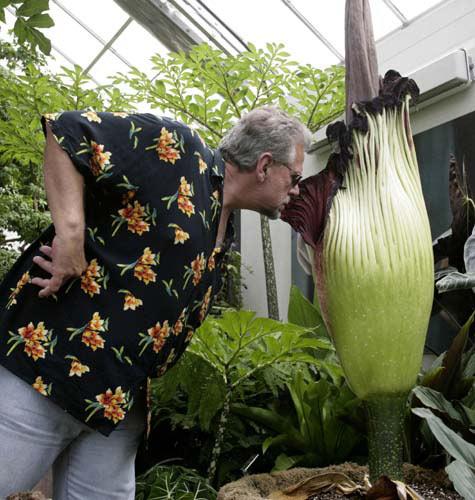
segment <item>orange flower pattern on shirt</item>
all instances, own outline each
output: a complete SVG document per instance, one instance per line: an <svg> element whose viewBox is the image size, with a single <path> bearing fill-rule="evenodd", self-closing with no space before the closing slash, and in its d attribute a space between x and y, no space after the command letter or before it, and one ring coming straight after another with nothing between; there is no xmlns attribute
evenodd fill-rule
<svg viewBox="0 0 475 500"><path fill-rule="evenodd" d="M126 290L120 290L121 293L125 293L123 309L124 311L129 310L135 311L137 308L143 305L143 301L139 298L135 297L132 293Z"/></svg>
<svg viewBox="0 0 475 500"><path fill-rule="evenodd" d="M195 214L195 207L191 199L194 195L193 185L187 181L187 180L183 175L180 179L180 183L174 195L162 197L162 201L166 202L167 210L169 210L172 204L177 200L177 205L179 210L183 213L189 217Z"/></svg>
<svg viewBox="0 0 475 500"><path fill-rule="evenodd" d="M48 386L43 382L43 380L41 376L37 376L34 383L33 382L32 386L36 391L45 396L49 395L51 391L51 386L52 385Z"/></svg>
<svg viewBox="0 0 475 500"><path fill-rule="evenodd" d="M149 205L143 206L136 199L133 205L128 203L126 207L118 210L118 216L113 216L113 220L112 227L115 228L112 234L114 236L123 223L127 222L127 230L140 236L144 233L150 231L150 224L155 225L156 210L150 210Z"/></svg>
<svg viewBox="0 0 475 500"><path fill-rule="evenodd" d="M182 311L182 312L179 317L175 323L173 328L173 332L175 336L179 336L183 330L185 320L186 308Z"/></svg>
<svg viewBox="0 0 475 500"><path fill-rule="evenodd" d="M88 111L86 112L81 114L81 116L86 117L89 122L93 122L100 123L102 122L101 118L98 116L96 112L92 111Z"/></svg>
<svg viewBox="0 0 475 500"><path fill-rule="evenodd" d="M25 272L17 283L15 287L11 289L11 293L9 296L8 301L6 307L8 309L13 305L17 303L16 298L22 289L26 284L30 282L30 276L28 272Z"/></svg>
<svg viewBox="0 0 475 500"><path fill-rule="evenodd" d="M189 198L188 197L179 195L177 201L179 210L189 217L191 217L191 215L195 214L195 208L193 204Z"/></svg>
<svg viewBox="0 0 475 500"><path fill-rule="evenodd" d="M187 197L193 196L192 188L190 184L189 184L184 176L182 176L180 180L180 185L178 191L179 195Z"/></svg>
<svg viewBox="0 0 475 500"><path fill-rule="evenodd" d="M204 272L206 268L206 259L203 252L202 253L197 255L197 256L191 263L189 267L185 266L184 281L183 289L186 288L191 277L192 279L193 286L197 286L200 282L202 278Z"/></svg>
<svg viewBox="0 0 475 500"><path fill-rule="evenodd" d="M141 339L138 344L142 346L139 356L143 354L143 353L149 345L152 345L152 350L156 353L160 352L170 334L171 329L169 325L168 320L165 320L162 325L159 321L153 326L147 330L147 334L139 333Z"/></svg>
<svg viewBox="0 0 475 500"><path fill-rule="evenodd" d="M47 352L52 353L56 344L57 339L53 337L52 330L47 330L43 322L39 322L36 327L31 321L27 325L19 328L17 333L9 332L10 337L6 343L12 345L6 355L10 355L18 345L24 344L24 352L35 361L45 358Z"/></svg>
<svg viewBox="0 0 475 500"><path fill-rule="evenodd" d="M158 141L157 148L157 152L160 160L166 161L171 163L174 165L176 161L181 158L180 153L176 148L175 150L176 143L175 139L172 133L168 131L164 126L160 132L160 137Z"/></svg>
<svg viewBox="0 0 475 500"><path fill-rule="evenodd" d="M141 264L137 264L134 268L134 275L138 280L143 281L145 285L147 285L152 282L156 282L156 273L152 270L150 266L143 265Z"/></svg>
<svg viewBox="0 0 475 500"><path fill-rule="evenodd" d="M98 349L104 349L105 341L101 334L108 331L108 325L109 321L108 318L102 319L99 312L94 312L92 317L84 326L77 328L67 328L67 331L71 332L69 340L73 340L76 336L81 335L81 342L94 351Z"/></svg>
<svg viewBox="0 0 475 500"><path fill-rule="evenodd" d="M207 267L209 271L213 271L215 268L216 264L215 260L215 256L221 252L221 248L219 247L215 247L211 255L208 260L208 265Z"/></svg>
<svg viewBox="0 0 475 500"><path fill-rule="evenodd" d="M44 359L45 357L46 351L42 345L38 342L26 342L25 344L24 351L28 356L33 358L36 361L40 358Z"/></svg>
<svg viewBox="0 0 475 500"><path fill-rule="evenodd" d="M86 328L82 334L82 338L81 340L85 345L89 347L94 351L99 348L102 349L104 348L105 341L99 332L105 332L104 321L100 317L99 313L95 312L92 318L87 325Z"/></svg>
<svg viewBox="0 0 475 500"><path fill-rule="evenodd" d="M103 409L103 416L107 419L112 420L115 424L124 419L126 412L132 406L133 401L130 397L130 393L123 391L121 386L116 388L114 392L109 388L103 393L96 395L95 401L85 400L89 404L85 411L90 411L90 412L86 420L86 422L99 410Z"/></svg>
<svg viewBox="0 0 475 500"><path fill-rule="evenodd" d="M110 165L111 152L104 151L104 145L91 141L91 151L92 155L90 159L90 167L92 172L94 176L98 176L104 172L106 166Z"/></svg>
<svg viewBox="0 0 475 500"><path fill-rule="evenodd" d="M206 260L204 257L203 252L202 254L197 256L195 260L191 263L191 268L193 272L193 283L196 287L201 280L202 274L206 266Z"/></svg>
<svg viewBox="0 0 475 500"><path fill-rule="evenodd" d="M73 359L71 363L69 374L69 377L75 376L82 377L83 374L90 372L90 368L86 365L82 364L78 359Z"/></svg>
<svg viewBox="0 0 475 500"><path fill-rule="evenodd" d="M128 271L133 270L134 277L141 281L146 285L148 285L152 282L156 282L156 274L152 267L159 264L159 255L152 252L148 246L143 250L143 254L135 261L129 264L117 264L118 267L122 269L121 275Z"/></svg>
<svg viewBox="0 0 475 500"><path fill-rule="evenodd" d="M101 294L101 284L107 290L108 274L103 273L105 272L102 267L98 265L97 259L93 259L89 262L88 266L81 276L81 289L92 298L95 295Z"/></svg>
<svg viewBox="0 0 475 500"><path fill-rule="evenodd" d="M134 268L134 276L138 279L142 281L147 285L151 282L156 282L156 274L151 268L151 266L156 264L155 258L155 254L151 252L150 248L146 247L143 254Z"/></svg>
<svg viewBox="0 0 475 500"><path fill-rule="evenodd" d="M200 174L204 174L208 167L206 163L202 158L200 153L198 152L193 153L198 157L198 162L199 172Z"/></svg>
<svg viewBox="0 0 475 500"><path fill-rule="evenodd" d="M189 331L188 329L187 335L185 339L185 343L189 343L191 340L193 336L194 332L193 328L192 330L191 328Z"/></svg>
<svg viewBox="0 0 475 500"><path fill-rule="evenodd" d="M174 229L174 245L180 244L184 244L190 237L189 233L185 231L179 226L176 224L169 224L168 228L169 227L175 228Z"/></svg>
<svg viewBox="0 0 475 500"><path fill-rule="evenodd" d="M206 316L208 310L211 297L212 290L212 286L209 286L203 300L199 313L199 318L200 322L203 322Z"/></svg>

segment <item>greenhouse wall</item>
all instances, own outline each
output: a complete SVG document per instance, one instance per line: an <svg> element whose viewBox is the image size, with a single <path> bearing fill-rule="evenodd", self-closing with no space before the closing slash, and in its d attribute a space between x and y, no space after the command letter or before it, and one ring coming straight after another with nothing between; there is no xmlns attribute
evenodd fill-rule
<svg viewBox="0 0 475 500"><path fill-rule="evenodd" d="M457 151L462 160L475 155L470 152L471 142L466 138L467 132L462 133L461 121L465 126L473 124L472 129L475 136L475 114L471 118L470 113L475 111L475 85L467 84L448 93L439 94L428 104L416 106L412 113L412 122L421 170L421 175L434 237L438 236L441 229L451 223L448 203L448 155ZM388 69L395 69L404 75L416 74L419 69L430 65L447 55L464 48L468 58L475 58L475 2L471 0L453 0L436 6L414 20L408 25L389 34L377 42L378 60L380 73L384 74ZM241 248L244 265L243 274L247 289L244 293L244 307L251 309L262 315L267 315L266 295L259 216L253 212L243 211L241 222L242 235ZM309 280L300 268L295 255L295 238L288 225L280 221L271 221L271 228L280 312L280 317L285 320L287 315L289 289L294 283L311 298L311 288ZM316 134L317 149L306 157L304 168L305 176L318 172L324 167L331 149L324 140L324 130Z"/></svg>

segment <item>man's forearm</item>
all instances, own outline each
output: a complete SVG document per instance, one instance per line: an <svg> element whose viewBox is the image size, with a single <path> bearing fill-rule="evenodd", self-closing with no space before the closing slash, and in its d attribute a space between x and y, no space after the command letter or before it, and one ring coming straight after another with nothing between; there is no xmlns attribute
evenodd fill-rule
<svg viewBox="0 0 475 500"><path fill-rule="evenodd" d="M83 241L85 224L84 207L84 185L83 178L74 166L66 152L59 145L48 126L47 131L47 141L44 158L44 177L45 187L48 203L56 233L59 236L75 240L79 243Z"/></svg>

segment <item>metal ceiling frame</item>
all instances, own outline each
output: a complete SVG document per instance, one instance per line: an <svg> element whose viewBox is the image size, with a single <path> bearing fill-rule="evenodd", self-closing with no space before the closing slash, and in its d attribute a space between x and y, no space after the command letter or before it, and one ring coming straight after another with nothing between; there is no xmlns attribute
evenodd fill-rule
<svg viewBox="0 0 475 500"><path fill-rule="evenodd" d="M111 44L111 41L107 42L73 13L58 0L52 0L57 6L77 23L84 29L103 46L109 45L108 51L109 50L125 64L130 67L134 66L112 47L111 48L112 43L116 40L125 28L122 27L118 29L119 35L115 34L112 38L113 40ZM96 55L93 59L94 63L99 59ZM134 19L129 17L132 21ZM92 67L91 63L88 67L90 66Z"/></svg>
<svg viewBox="0 0 475 500"><path fill-rule="evenodd" d="M282 3L307 27L312 33L315 36L340 60L338 61L343 61L344 57L324 35L294 6L290 0L281 0Z"/></svg>
<svg viewBox="0 0 475 500"><path fill-rule="evenodd" d="M212 9L206 5L206 0L114 0L116 4L129 14L129 18L108 41L105 40L72 12L59 0L52 0L56 5L102 45L101 50L94 56L84 72L88 73L97 63L108 50L131 69L134 65L124 57L121 53L114 49L113 44L134 20L149 32L171 51L188 51L195 45L204 41L208 40L225 53L230 54L229 50L224 46L223 42L236 52L247 49L247 45L239 35L219 16ZM341 63L345 59L340 52L305 16L290 0L280 0L299 20ZM406 17L392 0L381 0L391 12L403 25L397 29L408 26L412 21ZM51 47L72 65L78 64L55 44ZM440 5L441 1L417 16L414 19ZM236 43L242 46L242 50L237 47ZM189 23L196 29L191 29ZM9 13L14 14L8 7ZM194 12L195 16L190 11Z"/></svg>

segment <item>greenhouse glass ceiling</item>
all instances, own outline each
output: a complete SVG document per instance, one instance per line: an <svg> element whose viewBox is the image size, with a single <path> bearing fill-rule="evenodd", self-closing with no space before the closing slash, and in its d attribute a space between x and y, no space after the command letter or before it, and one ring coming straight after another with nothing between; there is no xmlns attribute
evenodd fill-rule
<svg viewBox="0 0 475 500"><path fill-rule="evenodd" d="M52 43L51 71L58 71L61 66L71 67L75 63L84 68L97 83L107 83L108 76L118 72L125 72L135 65L153 78L153 68L149 58L155 53L163 54L173 50L189 48L193 44L205 41L230 54L245 50L248 42L263 48L267 42L282 42L296 61L322 67L341 62L344 56L344 16L345 0L167 0L50 0L50 14L56 25L43 31ZM443 2L439 0L370 0L376 40L397 29L402 29L423 13ZM7 13L7 26L1 24L0 37L9 39L8 29L12 27L15 19L11 13Z"/></svg>

